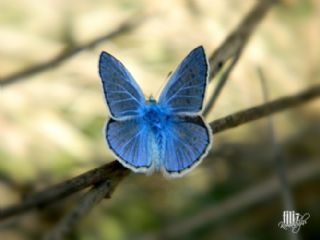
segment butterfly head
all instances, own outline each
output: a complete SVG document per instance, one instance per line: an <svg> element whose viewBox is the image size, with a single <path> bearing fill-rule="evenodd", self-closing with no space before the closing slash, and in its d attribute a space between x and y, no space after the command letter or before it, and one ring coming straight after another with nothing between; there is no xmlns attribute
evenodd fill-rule
<svg viewBox="0 0 320 240"><path fill-rule="evenodd" d="M151 95L149 98L148 103L151 104L156 104L157 102L153 96Z"/></svg>

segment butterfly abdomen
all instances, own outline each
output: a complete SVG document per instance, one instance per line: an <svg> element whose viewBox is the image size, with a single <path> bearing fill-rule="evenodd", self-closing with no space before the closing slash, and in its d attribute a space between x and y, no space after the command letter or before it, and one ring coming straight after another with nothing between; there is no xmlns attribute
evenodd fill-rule
<svg viewBox="0 0 320 240"><path fill-rule="evenodd" d="M157 134L153 132L152 134L153 138L151 142L152 161L153 169L153 170L158 171L161 169L162 160L161 151L163 139L161 135L162 134Z"/></svg>

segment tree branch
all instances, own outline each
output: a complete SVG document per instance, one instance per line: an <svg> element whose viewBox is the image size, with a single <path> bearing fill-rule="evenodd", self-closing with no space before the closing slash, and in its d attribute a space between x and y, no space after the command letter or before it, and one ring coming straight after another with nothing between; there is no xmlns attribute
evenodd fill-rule
<svg viewBox="0 0 320 240"><path fill-rule="evenodd" d="M3 78L0 78L0 86L4 87L27 78L35 75L46 70L51 69L57 67L65 61L71 58L75 55L82 51L90 49L105 41L116 37L122 34L127 33L131 31L142 23L146 16L139 17L135 16L131 17L120 24L117 28L110 32L86 43L78 46L71 49L67 49L57 56L52 59L46 61L36 65Z"/></svg>
<svg viewBox="0 0 320 240"><path fill-rule="evenodd" d="M109 180L116 185L119 181L130 173L128 169L123 167L118 161L115 161L89 171L71 179L58 184L40 192L31 195L19 203L0 210L0 220L29 211L35 208L49 204L57 200L62 199L76 192L102 181ZM212 133L215 134L267 116L272 114L298 105L316 98L320 96L320 85L316 85L311 88L292 96L283 97L273 101L232 114L209 123L212 129Z"/></svg>

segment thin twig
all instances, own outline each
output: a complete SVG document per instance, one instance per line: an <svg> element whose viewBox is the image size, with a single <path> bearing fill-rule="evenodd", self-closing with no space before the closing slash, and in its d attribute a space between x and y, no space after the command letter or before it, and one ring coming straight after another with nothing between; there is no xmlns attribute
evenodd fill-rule
<svg viewBox="0 0 320 240"><path fill-rule="evenodd" d="M264 104L259 105L251 108L240 111L219 119L212 121L210 124L213 134L232 128L236 127L245 123L247 123L284 110L291 107L297 106L310 100L320 96L320 85L314 85L314 86L295 95L284 97L282 97Z"/></svg>
<svg viewBox="0 0 320 240"><path fill-rule="evenodd" d="M229 78L231 71L233 70L241 55L242 49L239 50L239 51L233 59L232 61L219 80L219 81L207 103L205 108L203 112L203 116L206 117L213 108L215 103L227 81Z"/></svg>
<svg viewBox="0 0 320 240"><path fill-rule="evenodd" d="M207 207L200 212L187 219L172 223L170 223L168 227L164 228L161 232L151 233L137 239L149 240L180 238L189 233L206 224L212 225L217 221L243 210L251 206L260 202L269 200L277 194L281 189L281 187L277 176L273 176L273 177L246 190L229 197L229 198L220 203ZM290 185L297 185L297 184L310 179L319 175L320 169L319 159L315 159L289 170L288 173L289 181ZM281 221L281 215L278 220Z"/></svg>
<svg viewBox="0 0 320 240"><path fill-rule="evenodd" d="M99 184L84 195L80 202L64 217L62 219L45 237L44 240L61 240L65 238L72 230L75 226L83 217L87 215L90 210L97 204L104 199L106 195L110 195L112 190L111 184L112 183L108 180Z"/></svg>
<svg viewBox="0 0 320 240"><path fill-rule="evenodd" d="M48 60L36 65L32 66L31 67L0 79L0 86L4 87L27 78L35 75L46 70L50 69L50 70L58 66L75 55L82 51L94 48L94 47L103 42L119 36L120 35L131 31L138 26L145 20L146 16L138 17L135 15L129 18L119 25L117 28L110 32L88 42L78 46L71 49L67 49L57 56L52 59Z"/></svg>
<svg viewBox="0 0 320 240"><path fill-rule="evenodd" d="M10 206L6 208L0 209L0 220L29 211L37 207L49 204L57 200L62 199L69 195L102 181L109 179L114 185L131 172L127 169L121 166L121 164L116 161L113 162L89 171L78 176L37 193L31 195L20 203ZM238 112L216 120L210 123L212 129L212 133L215 134L241 125L264 117L291 107L297 106L320 96L320 85L316 85L293 96L283 97L267 103Z"/></svg>
<svg viewBox="0 0 320 240"><path fill-rule="evenodd" d="M240 23L231 34L230 33L220 47L215 50L209 59L210 67L210 79L214 78L228 60L235 57L239 52L240 49L244 48L254 30L264 17L268 11L274 4L278 2L278 0L259 0L256 4Z"/></svg>
<svg viewBox="0 0 320 240"><path fill-rule="evenodd" d="M273 120L271 116L267 117L268 125L268 131L270 143L272 144L273 157L276 168L281 191L282 199L284 207L284 210L294 210L294 202L291 189L288 182L288 178L285 165L284 158L281 147L277 143L275 129ZM266 79L264 74L261 68L257 66L257 72L260 80L263 96L264 102L268 102L269 98L268 89L266 83ZM298 233L293 233L290 231L287 232L289 240L299 240L299 236Z"/></svg>
<svg viewBox="0 0 320 240"><path fill-rule="evenodd" d="M273 120L271 116L270 115L267 119L268 123L268 131L270 139L270 141L272 145L273 153L280 184L282 188L282 196L284 205L286 210L294 210L294 206L292 194L288 185L288 181L286 171L285 163L283 159L283 156L282 151L280 147L277 143L274 124ZM269 98L268 90L267 89L265 76L261 68L259 67L258 66L257 70L259 78L261 83L264 101L267 102Z"/></svg>

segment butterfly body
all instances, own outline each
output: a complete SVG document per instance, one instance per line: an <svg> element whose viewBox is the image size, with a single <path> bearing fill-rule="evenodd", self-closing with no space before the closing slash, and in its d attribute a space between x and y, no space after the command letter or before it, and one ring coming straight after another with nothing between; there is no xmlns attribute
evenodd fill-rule
<svg viewBox="0 0 320 240"><path fill-rule="evenodd" d="M106 53L101 53L99 69L108 108L110 112L111 118L107 123L105 129L106 141L109 147L123 165L137 172L151 173L155 171L161 171L167 176L180 176L194 168L208 152L211 144L211 138L210 129L201 116L204 94L207 83L207 64L203 48L199 47L193 50L185 59L171 77L157 102L153 97L146 101L143 94L131 75L120 62L111 55Z"/></svg>
<svg viewBox="0 0 320 240"><path fill-rule="evenodd" d="M149 130L151 137L150 135L151 141L150 139L151 149L151 157L153 164L153 170L158 171L160 170L162 163L162 159L164 132L165 132L170 120L170 116L165 111L165 109L161 108L153 98L147 101L143 113L142 120Z"/></svg>

